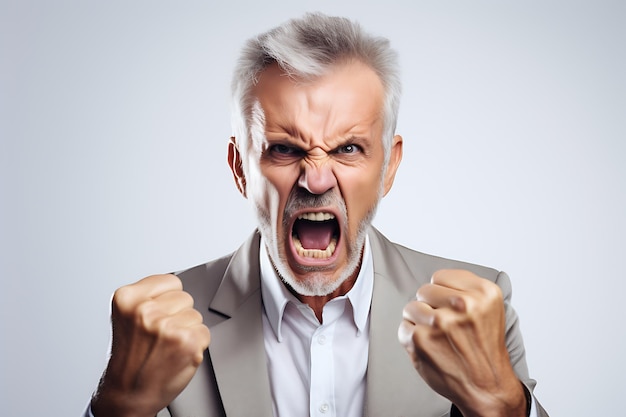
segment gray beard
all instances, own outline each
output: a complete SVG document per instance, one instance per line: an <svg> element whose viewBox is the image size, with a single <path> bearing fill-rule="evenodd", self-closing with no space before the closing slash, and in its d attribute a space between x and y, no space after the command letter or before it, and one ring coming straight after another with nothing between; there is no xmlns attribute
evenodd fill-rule
<svg viewBox="0 0 626 417"><path fill-rule="evenodd" d="M308 273L305 280L297 280L289 267L286 259L280 255L276 233L276 228L271 226L271 217L266 208L256 204L256 211L259 227L259 231L265 242L270 259L276 271L285 284L292 288L296 293L305 296L325 296L335 291L348 279L356 274L360 267L367 231L375 215L380 198L370 210L365 217L359 224L355 241L347 243L348 257L348 263L336 279L329 279L325 273L326 269L313 266L301 268ZM343 225L342 230L347 231L348 220L346 207L344 201L337 195L331 192L321 195L312 195L303 191L295 190L290 196L286 206L283 218L284 242L286 247L291 231L285 219L290 219L295 212L304 208L310 208L334 206L342 212ZM350 236L342 236L342 239L350 239Z"/></svg>

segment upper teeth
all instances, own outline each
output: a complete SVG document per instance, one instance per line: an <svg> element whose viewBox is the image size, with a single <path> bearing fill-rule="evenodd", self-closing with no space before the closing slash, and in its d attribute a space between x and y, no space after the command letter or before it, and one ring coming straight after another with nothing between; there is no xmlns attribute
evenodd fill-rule
<svg viewBox="0 0 626 417"><path fill-rule="evenodd" d="M315 212L311 212L309 213L304 213L299 215L297 219L302 219L312 221L324 221L336 218L333 214L329 213L320 212L314 213Z"/></svg>

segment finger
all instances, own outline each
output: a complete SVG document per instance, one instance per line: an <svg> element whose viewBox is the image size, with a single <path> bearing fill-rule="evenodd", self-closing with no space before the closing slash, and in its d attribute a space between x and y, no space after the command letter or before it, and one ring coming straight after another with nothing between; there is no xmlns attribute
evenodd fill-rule
<svg viewBox="0 0 626 417"><path fill-rule="evenodd" d="M452 299L453 303L452 306L456 311L463 312L468 312L472 311L476 308L483 309L492 304L501 304L503 298L502 291L498 285L488 279L482 278L468 271L460 270L441 270L433 274L432 280L433 284L459 291L461 297L457 299Z"/></svg>
<svg viewBox="0 0 626 417"><path fill-rule="evenodd" d="M403 319L415 325L422 325L431 326L434 316L434 309L429 305L423 302L419 301L413 301L408 303L403 310Z"/></svg>
<svg viewBox="0 0 626 417"><path fill-rule="evenodd" d="M210 340L210 330L203 324L201 315L197 310L189 309L172 316L165 317L158 321L159 331L159 345L164 347L168 346L176 357L184 361L184 357L191 357L194 363L199 364L202 360L204 350L209 346Z"/></svg>
<svg viewBox="0 0 626 417"><path fill-rule="evenodd" d="M177 328L191 328L203 323L203 318L200 312L192 308L187 308L171 316L166 317L170 322L170 326Z"/></svg>
<svg viewBox="0 0 626 417"><path fill-rule="evenodd" d="M415 368L421 373L426 367L437 363L437 358L444 358L447 367L453 365L454 361L453 348L447 343L441 343L445 339L445 335L438 331L433 331L432 326L417 325L407 320L403 320L398 329L398 339L409 355Z"/></svg>
<svg viewBox="0 0 626 417"><path fill-rule="evenodd" d="M416 298L418 301L426 303L434 308L451 308L456 311L463 312L465 311L467 303L464 298L468 296L467 291L463 291L435 284L425 284L417 290Z"/></svg>
<svg viewBox="0 0 626 417"><path fill-rule="evenodd" d="M138 293L142 293L146 298L152 298L169 291L183 290L182 282L178 277L172 274L162 274L160 275L155 275L149 276L129 286Z"/></svg>
<svg viewBox="0 0 626 417"><path fill-rule="evenodd" d="M162 316L166 316L173 315L184 310L191 309L193 308L194 301L191 295L184 291L179 290L175 291L169 291L161 294L153 298L141 302L137 307L137 312L139 316L144 318L144 320L148 320Z"/></svg>
<svg viewBox="0 0 626 417"><path fill-rule="evenodd" d="M415 301L406 305L403 311L403 319L413 324L417 327L421 326L430 328L433 330L441 331L447 333L456 328L459 327L459 323L463 320L463 316L449 308L440 308L436 309L425 303L419 301Z"/></svg>
<svg viewBox="0 0 626 417"><path fill-rule="evenodd" d="M194 358L195 365L199 365L203 360L204 352L209 347L211 340L211 336L209 328L201 323L196 325L192 329L197 339L197 343L199 347L199 349Z"/></svg>
<svg viewBox="0 0 626 417"><path fill-rule="evenodd" d="M201 314L196 310L192 309L188 309L171 316L164 316L160 317L151 324L154 331L154 335L161 343L171 345L178 349L190 345L195 346L195 343L191 343L196 339L189 337L194 336L194 330L203 327Z"/></svg>
<svg viewBox="0 0 626 417"><path fill-rule="evenodd" d="M133 315L138 305L147 300L169 291L180 291L182 288L182 283L179 278L170 274L168 275L155 275L147 277L135 283L122 287L115 291L112 302L113 312L118 311L125 315Z"/></svg>
<svg viewBox="0 0 626 417"><path fill-rule="evenodd" d="M463 291L474 290L481 290L486 280L467 270L449 269L443 269L435 272L431 277L431 283L440 286Z"/></svg>
<svg viewBox="0 0 626 417"><path fill-rule="evenodd" d="M414 346L412 342L413 332L415 327L415 323L409 320L403 319L398 328L398 339L400 343L404 346L407 351L411 354L414 352Z"/></svg>
<svg viewBox="0 0 626 417"><path fill-rule="evenodd" d="M420 370L423 357L427 356L426 351L424 348L424 344L428 342L430 336L427 326L416 325L408 320L403 320L398 327L398 339L401 344L409 355L416 369Z"/></svg>

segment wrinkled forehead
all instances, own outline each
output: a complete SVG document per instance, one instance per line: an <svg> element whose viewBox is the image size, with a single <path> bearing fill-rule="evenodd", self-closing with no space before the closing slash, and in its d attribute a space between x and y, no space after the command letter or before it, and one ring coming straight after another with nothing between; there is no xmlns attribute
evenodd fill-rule
<svg viewBox="0 0 626 417"><path fill-rule="evenodd" d="M294 128L300 124L312 127L341 128L341 124L352 124L370 123L375 119L382 118L384 107L384 90L380 78L370 67L358 61L348 61L329 67L325 74L315 77L299 78L275 64L269 66L257 77L257 82L251 92L252 101L249 114L250 128L254 128L253 124L264 122L277 123L282 126Z"/></svg>

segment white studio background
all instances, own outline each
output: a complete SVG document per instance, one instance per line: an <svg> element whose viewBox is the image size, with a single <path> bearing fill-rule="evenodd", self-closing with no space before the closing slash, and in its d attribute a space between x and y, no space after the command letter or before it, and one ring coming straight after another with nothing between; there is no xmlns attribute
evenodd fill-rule
<svg viewBox="0 0 626 417"><path fill-rule="evenodd" d="M514 304L521 317L531 375L540 381L536 393L553 416L614 415L626 387L626 340L624 323L626 206L626 81L626 9L622 1L362 1L178 2L156 1L0 1L0 403L5 416L80 416L104 366L109 336L109 301L114 289L150 274L182 269L228 253L247 237L255 225L248 205L237 193L226 164L226 143L230 132L228 90L234 61L244 40L289 18L317 10L352 17L373 32L389 37L400 54L405 87L398 131L405 137L405 157L394 188L381 207L375 224L392 239L422 251L492 266L509 272L514 284Z"/></svg>

